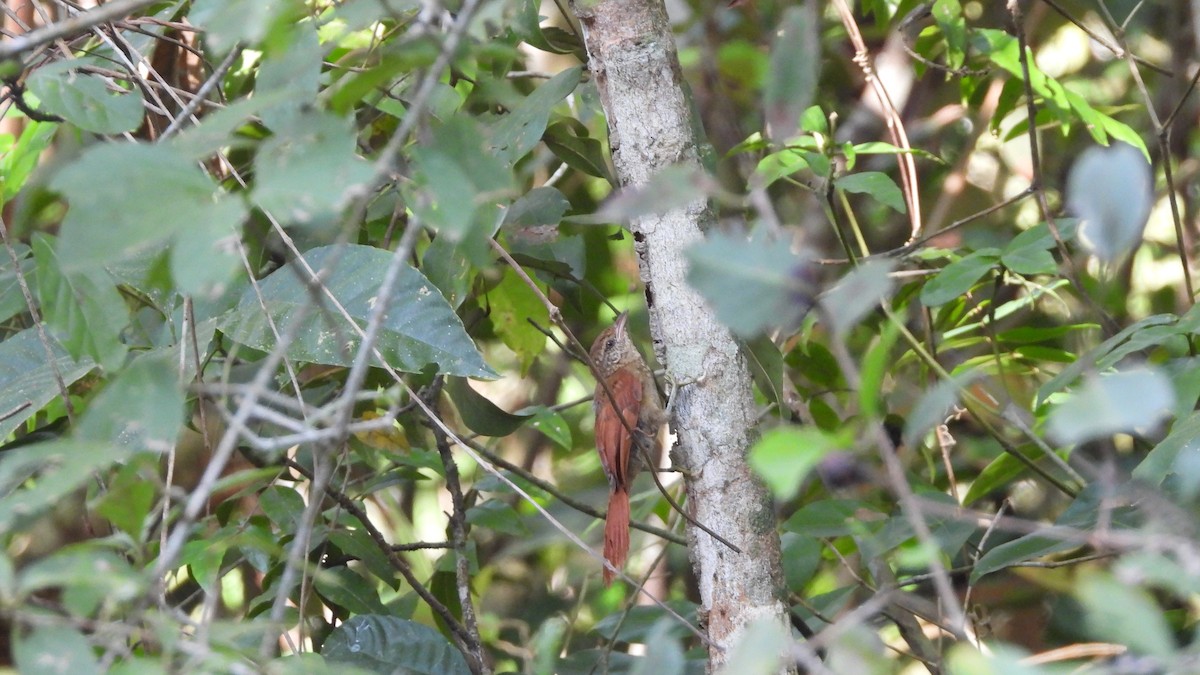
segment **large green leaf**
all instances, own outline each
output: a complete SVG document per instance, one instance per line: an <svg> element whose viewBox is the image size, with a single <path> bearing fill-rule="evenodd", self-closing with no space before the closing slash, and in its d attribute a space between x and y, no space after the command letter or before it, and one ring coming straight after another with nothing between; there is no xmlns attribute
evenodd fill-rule
<svg viewBox="0 0 1200 675"><path fill-rule="evenodd" d="M423 222L436 228L440 237L448 237L477 267L486 267L490 262L489 238L495 233L501 222L499 208L515 192L513 173L504 160L488 147L475 120L464 115L455 115L434 130L428 142L413 149L413 181L415 189L409 206Z"/></svg>
<svg viewBox="0 0 1200 675"><path fill-rule="evenodd" d="M34 236L32 247L37 264L37 282L39 303L45 319L56 331L67 351L77 359L93 358L106 369L116 370L123 364L127 349L120 336L129 322L128 312L111 276L104 269L87 269L68 274L63 272L48 236Z"/></svg>
<svg viewBox="0 0 1200 675"><path fill-rule="evenodd" d="M1048 527L1043 531L1029 534L987 550L976 563L971 573L970 580L973 585L983 576L1019 563L1078 547L1085 543L1076 538L1057 535L1053 527ZM1072 531L1089 530L1097 524L1105 487L1096 483L1084 489L1058 518L1055 525ZM1122 506L1107 511L1112 527L1128 527L1132 525L1133 507Z"/></svg>
<svg viewBox="0 0 1200 675"><path fill-rule="evenodd" d="M33 444L6 451L0 466L0 518L0 531L11 531L15 523L35 517L47 509L60 504L65 497L93 478L96 472L126 459L132 454L130 449L109 443L101 443L58 440ZM36 475L36 481L30 481Z"/></svg>
<svg viewBox="0 0 1200 675"><path fill-rule="evenodd" d="M461 653L443 636L431 627L411 621L390 616L376 615L360 615L350 619L333 631L322 646L322 653L327 661L362 668L383 675L468 675L470 671Z"/></svg>
<svg viewBox="0 0 1200 675"><path fill-rule="evenodd" d="M361 339L320 292L315 298L309 286L307 273L294 261L260 281L260 291L270 317L264 314L254 289L247 289L237 307L221 320L220 329L233 340L266 351L278 346L272 324L282 333L299 320L294 339L287 347L288 356L298 361L346 366L351 364ZM419 271L405 264L401 270L375 346L391 366L406 372L418 372L433 363L445 374L490 379L496 374L485 362L444 297ZM323 284L360 326L365 327L392 254L385 250L359 245L317 247L303 256L315 271L337 262L323 277Z"/></svg>
<svg viewBox="0 0 1200 675"><path fill-rule="evenodd" d="M184 418L184 394L178 379L177 361L173 362L170 350L145 354L136 359L92 401L79 422L78 437L90 440L105 441L137 451L166 452L174 446Z"/></svg>
<svg viewBox="0 0 1200 675"><path fill-rule="evenodd" d="M722 323L742 337L751 337L773 325L793 329L812 306L814 289L808 279L809 263L790 251L786 245L719 233L688 250L691 265L688 274L688 282L698 290L713 307Z"/></svg>
<svg viewBox="0 0 1200 675"><path fill-rule="evenodd" d="M372 178L373 170L367 162L356 154L355 133L350 121L328 113L312 111L291 115L280 114L275 134L264 142L256 154L255 163L256 182L253 195L258 205L278 218L291 222L306 224L328 221L339 213L356 191Z"/></svg>
<svg viewBox="0 0 1200 675"><path fill-rule="evenodd" d="M489 144L494 152L507 163L512 164L532 150L541 138L547 127L551 110L577 87L582 74L582 66L578 66L563 70L523 99L521 103L501 118L491 129Z"/></svg>
<svg viewBox="0 0 1200 675"><path fill-rule="evenodd" d="M66 196L71 206L63 222L58 252L64 274L94 270L135 256L154 255L173 242L184 250L171 257L172 271L183 290L190 293L209 293L230 275L238 262L234 249L225 242L234 235L247 210L240 199L222 192L187 154L172 146L131 143L109 143L94 146L55 176L50 185Z"/></svg>
<svg viewBox="0 0 1200 675"><path fill-rule="evenodd" d="M52 336L47 336L53 360L48 360L46 348L42 343L36 328L29 328L0 341L0 412L18 411L5 419L0 420L0 438L5 438L60 393L55 377L56 370L65 385L69 386L95 368L95 362L86 356L78 360L72 358Z"/></svg>
<svg viewBox="0 0 1200 675"><path fill-rule="evenodd" d="M135 87L123 92L112 91L101 77L75 69L81 64L76 59L60 62L35 70L28 80L27 86L39 99L42 110L59 116L83 130L98 134L118 134L135 130L142 124L143 100L140 90Z"/></svg>
<svg viewBox="0 0 1200 675"><path fill-rule="evenodd" d="M67 673L74 675L86 675L105 673L87 638L78 630L69 626L39 626L26 634L16 631L14 636L13 653L14 662L19 672L29 675L59 675Z"/></svg>

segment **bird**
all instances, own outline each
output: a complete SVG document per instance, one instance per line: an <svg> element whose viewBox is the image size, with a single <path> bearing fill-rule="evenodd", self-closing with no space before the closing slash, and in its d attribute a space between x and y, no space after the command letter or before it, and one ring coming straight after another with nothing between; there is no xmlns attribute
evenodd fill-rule
<svg viewBox="0 0 1200 675"><path fill-rule="evenodd" d="M596 447L609 484L610 492L604 535L604 557L612 568L621 569L629 551L630 490L633 480L643 463L638 444L655 440L666 419L662 401L652 372L629 335L628 326L628 313L623 312L595 340L590 350L591 360L599 377L593 397ZM615 573L606 565L602 572L605 586L611 585Z"/></svg>

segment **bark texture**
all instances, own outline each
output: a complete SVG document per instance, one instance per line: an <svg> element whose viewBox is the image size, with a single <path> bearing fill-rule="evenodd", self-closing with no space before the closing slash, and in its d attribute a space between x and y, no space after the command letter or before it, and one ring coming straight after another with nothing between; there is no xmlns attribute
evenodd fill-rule
<svg viewBox="0 0 1200 675"><path fill-rule="evenodd" d="M765 488L752 474L745 460L755 418L749 370L736 341L698 294L687 284L687 248L700 240L715 218L702 198L685 207L630 223L649 309L656 356L677 382L694 382L677 391L672 424L679 440L673 461L686 472L688 503L693 517L742 549L740 555L697 528L689 528L690 552L699 582L704 627L716 648L710 650L709 671L719 669L748 625L762 619L787 627L788 615L773 508ZM664 168L678 164L700 167L693 112L683 79L663 0L577 0L573 5L583 27L589 62L606 114L615 169L621 184L627 187L642 185Z"/></svg>

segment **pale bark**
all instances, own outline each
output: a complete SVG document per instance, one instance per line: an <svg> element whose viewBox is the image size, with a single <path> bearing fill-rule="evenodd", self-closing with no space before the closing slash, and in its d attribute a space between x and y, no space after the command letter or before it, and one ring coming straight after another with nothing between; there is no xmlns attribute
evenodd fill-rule
<svg viewBox="0 0 1200 675"><path fill-rule="evenodd" d="M716 648L710 650L709 672L719 669L749 624L763 618L789 625L773 506L763 485L752 475L745 459L756 418L747 363L732 335L688 283L686 249L700 240L715 218L702 197L684 208L630 222L649 308L656 355L676 382L691 382L675 394L673 427L679 438L674 458L687 477L688 504L694 518L742 549L739 554L697 528L689 528L688 539L699 586L703 625ZM622 186L644 185L654 174L673 164L699 167L696 133L663 0L580 0L573 3L584 30L589 62L607 117L614 164Z"/></svg>

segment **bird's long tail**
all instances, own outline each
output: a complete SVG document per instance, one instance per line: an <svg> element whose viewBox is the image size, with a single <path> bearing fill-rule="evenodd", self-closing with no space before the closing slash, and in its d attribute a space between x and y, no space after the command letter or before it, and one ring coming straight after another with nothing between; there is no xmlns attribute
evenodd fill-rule
<svg viewBox="0 0 1200 675"><path fill-rule="evenodd" d="M613 567L620 569L624 564L630 545L629 534L630 512L630 500L628 492L618 487L610 496L605 526L604 549L604 556ZM611 584L615 574L606 567L603 571L603 579L606 586Z"/></svg>

